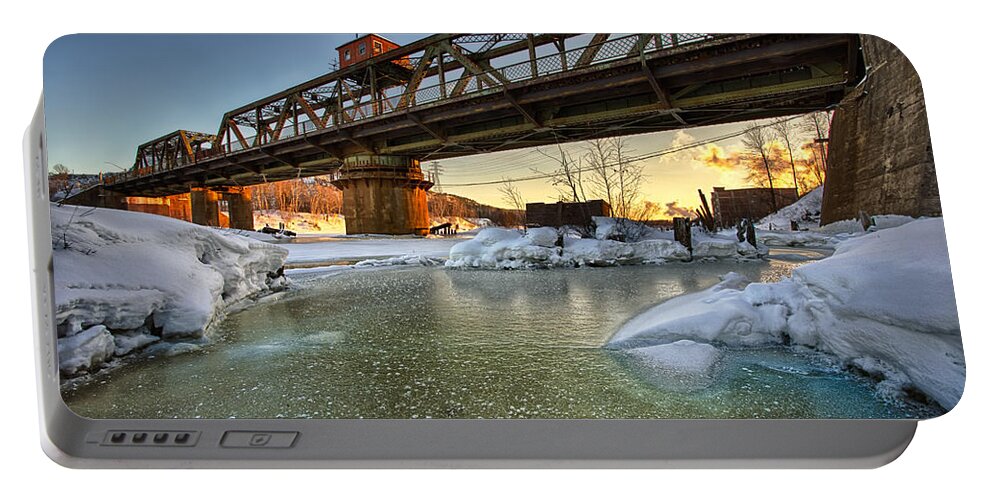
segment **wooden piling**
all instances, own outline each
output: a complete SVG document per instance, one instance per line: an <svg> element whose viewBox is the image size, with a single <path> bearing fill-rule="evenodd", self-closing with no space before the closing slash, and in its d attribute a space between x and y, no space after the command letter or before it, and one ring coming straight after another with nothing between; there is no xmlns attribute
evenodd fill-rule
<svg viewBox="0 0 993 500"><path fill-rule="evenodd" d="M687 248L690 254L690 258L692 259L692 240L690 220L689 218L677 217L673 219L674 234L675 240Z"/></svg>

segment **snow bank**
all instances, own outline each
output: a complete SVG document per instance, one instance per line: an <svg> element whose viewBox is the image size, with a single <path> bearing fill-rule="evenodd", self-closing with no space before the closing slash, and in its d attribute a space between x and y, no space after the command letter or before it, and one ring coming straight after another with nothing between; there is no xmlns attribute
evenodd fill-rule
<svg viewBox="0 0 993 500"><path fill-rule="evenodd" d="M288 267L305 265L332 264L344 261L355 261L415 255L445 260L448 256L451 248L459 242L468 240L459 237L429 238L409 236L365 236L361 237L335 237L312 242L299 238L292 242L280 246L290 251L286 261Z"/></svg>
<svg viewBox="0 0 993 500"><path fill-rule="evenodd" d="M655 239L665 239L665 233L659 229L649 226L639 222L624 218L597 216L592 218L595 228L595 238L602 240L609 239L628 242Z"/></svg>
<svg viewBox="0 0 993 500"><path fill-rule="evenodd" d="M819 227L821 209L823 198L823 187L821 186L807 193L796 202L764 218L756 224L756 240L767 246L801 246L834 247L840 242L852 237L859 236L867 232L857 219L839 221ZM868 232L902 226L916 219L901 215L878 215L872 217L873 225L869 228ZM791 221L798 221L801 231L791 231Z"/></svg>
<svg viewBox="0 0 993 500"><path fill-rule="evenodd" d="M581 238L569 233L560 238L558 230L549 227L531 228L524 234L517 230L494 228L483 228L474 239L456 244L451 248L446 266L453 267L512 269L543 267L605 266L663 262L689 259L690 253L684 246L674 240L672 231L663 231L632 221L606 217L594 217L597 238ZM767 249L761 245L759 249L738 241L733 234L709 234L694 227L693 238L693 258L752 258L767 254ZM619 235L623 235L624 241L619 241Z"/></svg>
<svg viewBox="0 0 993 500"><path fill-rule="evenodd" d="M777 283L746 283L742 277L731 272L717 285L705 291L679 297L658 305L627 322L608 343L608 347L626 349L666 344L683 339L734 346L755 346L790 342L812 347L833 354L849 365L886 378L890 389L917 389L948 410L960 399L964 385L965 367L942 218L921 220L841 242L834 256L795 269L791 278Z"/></svg>
<svg viewBox="0 0 993 500"><path fill-rule="evenodd" d="M202 337L210 324L229 305L283 286L285 281L280 272L288 251L277 246L174 219L137 212L52 205L52 215L56 316L60 350L60 368L67 376L90 368L114 356L120 356L158 341Z"/></svg>
<svg viewBox="0 0 993 500"><path fill-rule="evenodd" d="M756 240L766 246L810 246L832 248L838 243L839 239L829 234L825 234L818 231L772 231L762 230L756 227Z"/></svg>
<svg viewBox="0 0 993 500"><path fill-rule="evenodd" d="M796 221L801 227L814 228L819 227L823 195L823 186L819 186L807 193L794 203L780 209L776 212L767 216L756 224L757 228L779 230L791 230L791 221Z"/></svg>
<svg viewBox="0 0 993 500"><path fill-rule="evenodd" d="M866 232L861 223L858 219L848 219L831 223L818 228L817 231L824 234L837 236L843 238L848 237ZM870 217L874 225L869 227L869 231L873 231L901 226L915 220L913 217L902 215L878 215Z"/></svg>

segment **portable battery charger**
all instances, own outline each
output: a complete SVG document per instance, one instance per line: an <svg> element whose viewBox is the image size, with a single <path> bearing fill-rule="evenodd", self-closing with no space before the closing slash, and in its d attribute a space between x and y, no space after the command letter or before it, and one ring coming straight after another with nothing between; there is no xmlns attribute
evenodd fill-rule
<svg viewBox="0 0 993 500"><path fill-rule="evenodd" d="M45 94L24 141L43 449L55 462L72 467L876 467L897 458L911 441L918 421L950 412L963 393L965 365L922 88L916 70L896 47L875 36L851 34L504 34L408 35L73 35L54 41L45 56Z"/></svg>

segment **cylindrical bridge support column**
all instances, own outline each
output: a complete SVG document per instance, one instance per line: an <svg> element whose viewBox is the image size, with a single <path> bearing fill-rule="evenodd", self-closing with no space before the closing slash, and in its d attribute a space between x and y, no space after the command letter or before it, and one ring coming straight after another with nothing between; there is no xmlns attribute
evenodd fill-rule
<svg viewBox="0 0 993 500"><path fill-rule="evenodd" d="M190 193L191 213L192 222L196 224L215 227L220 226L220 222L218 202L220 198L220 193L206 188L192 188Z"/></svg>
<svg viewBox="0 0 993 500"><path fill-rule="evenodd" d="M342 190L343 202L342 210L345 220L347 234L413 234L426 235L431 230L427 204L427 191L434 184L425 180L418 160L403 156L360 154L346 158L333 183L337 187Z"/></svg>
<svg viewBox="0 0 993 500"><path fill-rule="evenodd" d="M229 223L230 228L254 231L254 223L252 203L252 189L249 187L234 187L228 189L223 196L228 205Z"/></svg>

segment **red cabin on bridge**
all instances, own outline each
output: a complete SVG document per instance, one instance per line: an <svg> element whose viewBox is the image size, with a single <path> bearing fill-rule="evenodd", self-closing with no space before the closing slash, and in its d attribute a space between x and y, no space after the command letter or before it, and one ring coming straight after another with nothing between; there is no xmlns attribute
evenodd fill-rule
<svg viewBox="0 0 993 500"><path fill-rule="evenodd" d="M394 49L399 48L399 45L385 38L375 34L368 34L337 47L340 68L345 68L351 65L379 55Z"/></svg>

